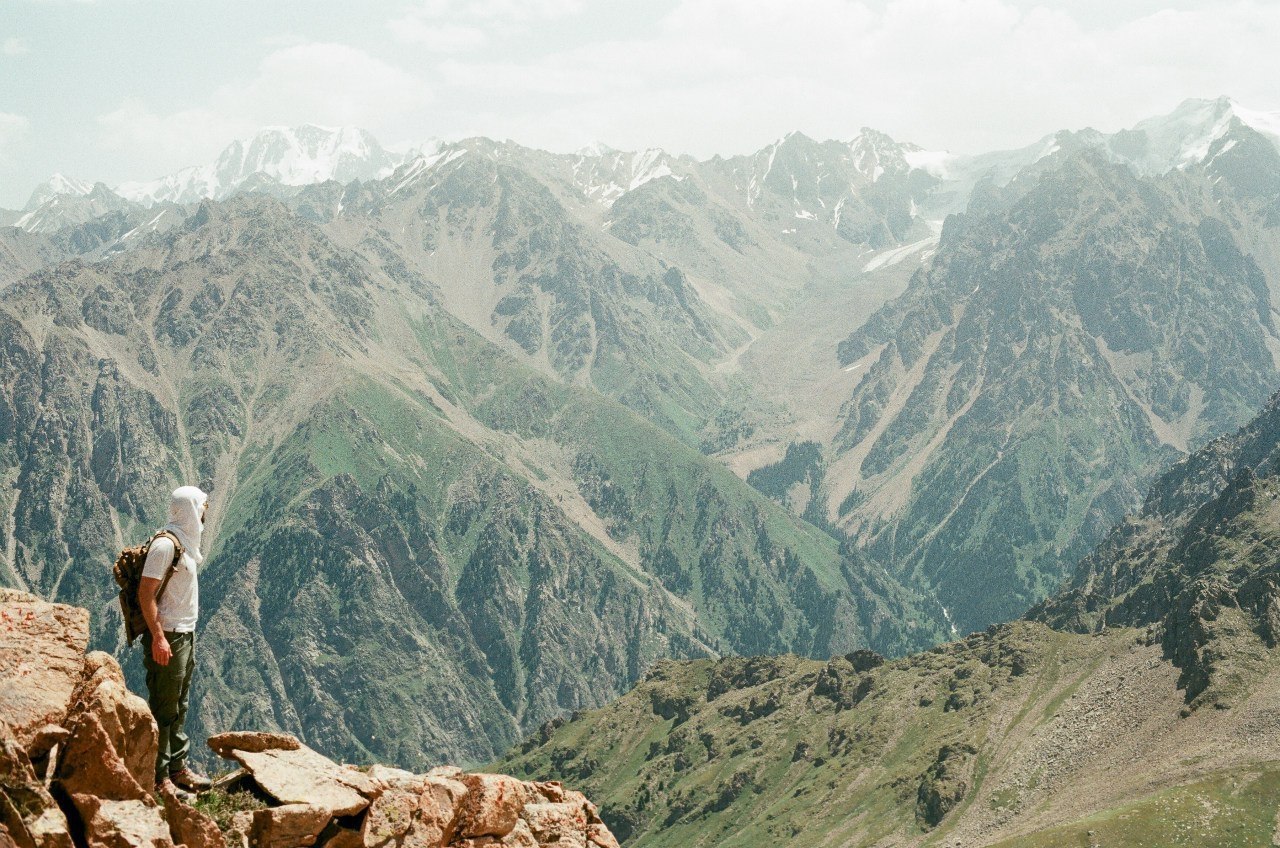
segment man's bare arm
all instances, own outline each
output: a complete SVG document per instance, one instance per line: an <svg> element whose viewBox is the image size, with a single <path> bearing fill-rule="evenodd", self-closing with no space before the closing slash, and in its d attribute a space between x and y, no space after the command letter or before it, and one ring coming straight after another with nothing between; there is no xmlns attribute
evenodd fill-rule
<svg viewBox="0 0 1280 848"><path fill-rule="evenodd" d="M140 583L138 597L139 603L142 613L152 637L152 656L155 662L162 666L167 665L171 657L171 650L160 624L156 597L161 581L157 579L143 576Z"/></svg>

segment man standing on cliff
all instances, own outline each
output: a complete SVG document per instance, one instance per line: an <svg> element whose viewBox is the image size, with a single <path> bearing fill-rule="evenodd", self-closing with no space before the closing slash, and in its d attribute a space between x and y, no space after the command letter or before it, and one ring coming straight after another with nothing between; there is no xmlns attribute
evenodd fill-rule
<svg viewBox="0 0 1280 848"><path fill-rule="evenodd" d="M150 544L139 589L139 603L149 631L142 635L149 706L160 731L156 770L156 791L163 795L181 795L181 790L200 791L210 787L209 779L194 772L187 764L190 742L184 729L195 662L195 632L198 615L198 569L203 559L200 548L204 519L208 506L208 496L196 486L183 486L173 491L169 508L169 522ZM180 545L180 556L176 557L175 537Z"/></svg>

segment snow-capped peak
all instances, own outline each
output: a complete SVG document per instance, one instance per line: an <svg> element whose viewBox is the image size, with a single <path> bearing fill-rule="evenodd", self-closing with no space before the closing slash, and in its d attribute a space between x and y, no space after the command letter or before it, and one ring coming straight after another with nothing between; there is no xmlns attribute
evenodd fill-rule
<svg viewBox="0 0 1280 848"><path fill-rule="evenodd" d="M923 152L922 148L910 143L899 143L886 134L864 126L849 145L853 166L856 171L876 183L885 173L901 173L916 167L906 158L910 154Z"/></svg>
<svg viewBox="0 0 1280 848"><path fill-rule="evenodd" d="M1257 131L1280 148L1280 114L1246 109L1226 96L1212 99L1187 99L1171 113L1141 121L1130 130L1117 133L1109 138L1107 146L1115 154L1144 172L1161 173L1201 163L1208 157L1214 144L1238 124Z"/></svg>
<svg viewBox="0 0 1280 848"><path fill-rule="evenodd" d="M289 186L300 186L332 180L340 181L379 179L388 176L407 156L384 149L372 135L362 129L351 127L330 128L307 124L297 127L266 127L249 139L236 141L226 147L214 163L187 168L157 180L123 183L116 191L128 199L148 204L166 201L183 203L227 197L252 178Z"/></svg>
<svg viewBox="0 0 1280 848"><path fill-rule="evenodd" d="M93 184L82 180L67 176L61 173L54 173L49 179L34 190L23 211L31 212L55 197L62 195L80 197L89 195L93 189Z"/></svg>

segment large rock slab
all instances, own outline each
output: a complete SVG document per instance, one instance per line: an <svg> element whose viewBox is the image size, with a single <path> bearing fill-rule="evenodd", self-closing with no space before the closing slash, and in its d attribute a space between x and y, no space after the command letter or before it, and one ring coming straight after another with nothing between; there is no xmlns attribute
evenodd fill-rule
<svg viewBox="0 0 1280 848"><path fill-rule="evenodd" d="M8 724L19 745L30 751L40 732L49 725L61 725L67 714L73 694L81 680L89 634L89 612L83 608L50 603L27 593L0 588L0 715Z"/></svg>
<svg viewBox="0 0 1280 848"><path fill-rule="evenodd" d="M149 806L141 801L131 800L125 801L102 799L86 795L72 795L72 800L81 814L84 826L84 840L88 848L174 848L167 823L154 803Z"/></svg>
<svg viewBox="0 0 1280 848"><path fill-rule="evenodd" d="M290 734L246 731L231 731L210 736L206 742L212 750L221 757L231 759L231 751L239 751L257 753L272 750L298 750L301 746L300 740Z"/></svg>
<svg viewBox="0 0 1280 848"><path fill-rule="evenodd" d="M406 837L414 823L419 804L420 791L392 786L387 788L371 802L364 818L360 833L364 848L391 848L406 842ZM421 843L435 848L441 843L437 833L433 844L429 839ZM414 839L414 845L421 840Z"/></svg>
<svg viewBox="0 0 1280 848"><path fill-rule="evenodd" d="M352 815L365 809L382 788L376 781L353 767L339 765L303 744L294 750L274 749L258 751L228 749L228 756L241 764L263 791L283 804L310 804L325 808L334 816Z"/></svg>
<svg viewBox="0 0 1280 848"><path fill-rule="evenodd" d="M487 836L472 838L466 838L451 844L463 848L543 848L523 820L518 820L510 832L503 837Z"/></svg>
<svg viewBox="0 0 1280 848"><path fill-rule="evenodd" d="M520 812L520 816L540 844L555 844L562 845L566 848L585 848L586 844L587 815L583 804L568 801L547 802L526 804Z"/></svg>

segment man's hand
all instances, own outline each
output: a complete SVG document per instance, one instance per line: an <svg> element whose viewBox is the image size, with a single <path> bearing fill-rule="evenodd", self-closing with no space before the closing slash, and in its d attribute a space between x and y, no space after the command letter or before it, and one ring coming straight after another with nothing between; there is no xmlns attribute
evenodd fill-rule
<svg viewBox="0 0 1280 848"><path fill-rule="evenodd" d="M161 666L167 666L172 656L171 648L162 631L157 638L153 638L151 651L153 660Z"/></svg>

